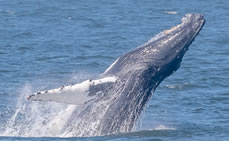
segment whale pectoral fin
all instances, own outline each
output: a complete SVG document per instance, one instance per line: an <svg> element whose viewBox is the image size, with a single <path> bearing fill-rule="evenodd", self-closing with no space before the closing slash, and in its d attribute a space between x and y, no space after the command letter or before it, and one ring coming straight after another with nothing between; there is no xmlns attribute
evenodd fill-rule
<svg viewBox="0 0 229 141"><path fill-rule="evenodd" d="M63 86L57 89L47 90L38 92L27 97L28 100L35 101L50 101L62 103L69 104L80 105L86 103L94 98L90 96L88 96L87 91L74 89L75 88L71 88L71 86L67 86L65 87Z"/></svg>
<svg viewBox="0 0 229 141"><path fill-rule="evenodd" d="M69 86L63 86L59 88L50 90L41 91L31 95L27 97L28 100L35 101L50 101L68 104L79 105L81 105L89 102L95 99L96 99L100 98L98 97L103 95L100 94L103 93L108 89L110 88L110 86L114 84L116 80L114 77L103 77L105 78L94 80L87 80L81 83Z"/></svg>

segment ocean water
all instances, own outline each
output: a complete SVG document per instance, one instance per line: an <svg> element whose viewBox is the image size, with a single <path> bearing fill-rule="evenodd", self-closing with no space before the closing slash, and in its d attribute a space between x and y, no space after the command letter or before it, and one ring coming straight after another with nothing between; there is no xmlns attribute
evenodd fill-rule
<svg viewBox="0 0 229 141"><path fill-rule="evenodd" d="M96 1L90 0L86 1L78 0L51 0L47 1L43 0L34 1L0 0L0 140L12 141L43 140L116 140L205 140L209 141L220 140L229 140L229 18L229 2L225 0L206 1L200 0L185 1L177 0L170 1L138 0L133 1L127 0L106 0ZM55 88L64 85L80 82L89 78L94 78L100 74L119 56L144 43L156 34L177 24L186 13L201 13L205 16L206 24L185 55L179 70L161 83L147 105L140 119L136 128L133 132L107 136L85 137L58 136L57 131L42 127L57 123L56 130L62 123L62 118L75 107L56 103L30 102L25 100L26 96L39 90Z"/></svg>

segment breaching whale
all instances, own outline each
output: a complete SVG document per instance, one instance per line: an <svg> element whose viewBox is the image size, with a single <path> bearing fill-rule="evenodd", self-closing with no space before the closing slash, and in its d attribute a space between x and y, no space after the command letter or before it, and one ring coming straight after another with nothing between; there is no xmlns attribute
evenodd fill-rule
<svg viewBox="0 0 229 141"><path fill-rule="evenodd" d="M180 66L183 57L189 46L202 28L205 22L204 17L200 14L186 14L182 19L180 24L168 30L166 30L158 34L146 43L121 56L107 69L102 73L98 79L92 80L87 80L78 84L67 86L63 86L59 88L50 90L46 90L38 92L29 96L27 99L34 101L51 101L77 105L81 105L83 108L75 113L69 120L72 122L78 121L74 123L75 127L65 126L66 134L71 134L74 136L82 136L105 135L121 132L127 132L132 130L140 114L159 84L167 77L177 70ZM71 130L78 127L79 131L75 130Z"/></svg>

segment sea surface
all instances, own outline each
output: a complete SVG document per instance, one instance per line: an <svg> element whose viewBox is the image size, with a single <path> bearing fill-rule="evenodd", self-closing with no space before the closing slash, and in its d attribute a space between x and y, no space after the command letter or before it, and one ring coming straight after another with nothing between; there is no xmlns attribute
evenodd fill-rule
<svg viewBox="0 0 229 141"><path fill-rule="evenodd" d="M229 0L192 0L188 1L178 0L162 0L158 1L150 0L66 0L0 0L0 140L9 141L44 141L54 140L52 141L103 140L125 141L132 140L138 141L147 140L173 140L229 141ZM90 137L66 137L42 132L42 124L38 122L54 116L59 112L59 105L55 103L31 103L25 100L26 96L39 90L50 89L74 83L80 82L89 78L94 78L100 74L121 55L144 43L156 34L180 23L180 19L187 13L201 13L205 16L206 22L205 26L190 47L183 60L179 70L161 83L147 105L140 119L136 128L133 132L116 134L117 135ZM66 105L61 105L61 109L64 109Z"/></svg>

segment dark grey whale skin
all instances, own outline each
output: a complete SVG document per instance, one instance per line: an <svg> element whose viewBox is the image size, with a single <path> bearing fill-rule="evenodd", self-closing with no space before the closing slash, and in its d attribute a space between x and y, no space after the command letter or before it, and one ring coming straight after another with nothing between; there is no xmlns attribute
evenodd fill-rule
<svg viewBox="0 0 229 141"><path fill-rule="evenodd" d="M168 30L164 31L157 35L149 41L141 46L125 54L118 59L108 70L104 72L103 76L116 76L117 80L115 84L107 88L108 95L113 94L117 95L111 104L105 114L98 129L101 131L101 135L114 134L114 133L131 131L135 125L135 123L147 102L150 98L157 87L163 80L177 70L179 67L183 57L188 48L204 25L205 21L204 17L200 14L186 14L182 19L180 24Z"/></svg>

